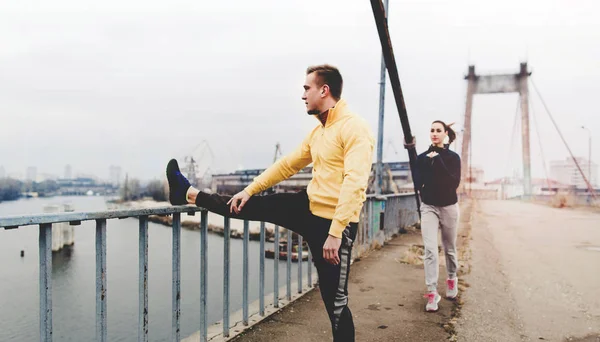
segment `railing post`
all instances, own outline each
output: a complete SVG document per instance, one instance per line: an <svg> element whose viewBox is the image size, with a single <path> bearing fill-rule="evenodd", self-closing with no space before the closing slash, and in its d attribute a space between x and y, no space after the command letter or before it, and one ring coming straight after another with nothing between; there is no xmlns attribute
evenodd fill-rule
<svg viewBox="0 0 600 342"><path fill-rule="evenodd" d="M201 326L200 330L201 334L201 342L206 342L208 334L207 333L208 328L207 323L207 282L208 278L207 257L208 253L207 252L208 216L208 212L204 209L201 214L201 231L200 258L201 262L200 263L201 272L200 273L201 277L200 282L200 312Z"/></svg>
<svg viewBox="0 0 600 342"><path fill-rule="evenodd" d="M362 239L361 243L364 245L368 244L367 226L368 220L368 201L363 207L363 219L361 223Z"/></svg>
<svg viewBox="0 0 600 342"><path fill-rule="evenodd" d="M273 304L275 308L279 308L279 252L280 242L279 244L280 236L279 226L275 225L274 229L275 231L274 236L275 234L274 241L274 283L273 300Z"/></svg>
<svg viewBox="0 0 600 342"><path fill-rule="evenodd" d="M40 309L39 313L40 317L40 340L44 342L52 342L52 256L51 248L52 242L52 224L41 224L39 228L39 285L40 295L39 299L40 303Z"/></svg>
<svg viewBox="0 0 600 342"><path fill-rule="evenodd" d="M292 250L292 231L288 229L287 230L287 283L286 281L287 287L287 300L291 302L291 272Z"/></svg>
<svg viewBox="0 0 600 342"><path fill-rule="evenodd" d="M230 278L229 274L230 268L230 219L226 217L224 223L224 267L223 296L223 337L229 337L229 285Z"/></svg>
<svg viewBox="0 0 600 342"><path fill-rule="evenodd" d="M139 310L138 333L138 342L148 342L148 216L141 216L139 219Z"/></svg>
<svg viewBox="0 0 600 342"><path fill-rule="evenodd" d="M261 221L260 228L260 257L259 286L259 315L264 317L265 313L265 300L264 296L265 288L265 223Z"/></svg>
<svg viewBox="0 0 600 342"><path fill-rule="evenodd" d="M249 274L248 263L248 254L249 232L249 221L245 219L243 230L244 228L243 237L243 304L242 302L243 308L243 325L247 326L249 317L248 306L248 278Z"/></svg>
<svg viewBox="0 0 600 342"><path fill-rule="evenodd" d="M96 298L96 341L101 342L107 341L107 294L106 253L106 219L98 219L96 222Z"/></svg>
<svg viewBox="0 0 600 342"><path fill-rule="evenodd" d="M302 261L303 254L302 247L303 241L303 237L300 235L298 235L298 293L302 293L303 287L302 279L302 275L303 267L302 268L303 260Z"/></svg>
<svg viewBox="0 0 600 342"><path fill-rule="evenodd" d="M181 301L180 276L180 264L181 252L180 248L181 240L181 213L173 213L172 230L173 230L172 245L172 311L172 341L180 342L180 315L181 309L180 305Z"/></svg>
<svg viewBox="0 0 600 342"><path fill-rule="evenodd" d="M372 243L374 239L374 234L373 215L373 202L372 200L368 202L369 204L369 229L370 239L369 244L373 244Z"/></svg>
<svg viewBox="0 0 600 342"><path fill-rule="evenodd" d="M308 266L307 264L308 271L307 269L308 277L308 287L311 288L313 287L312 274L312 252L309 247L308 254Z"/></svg>

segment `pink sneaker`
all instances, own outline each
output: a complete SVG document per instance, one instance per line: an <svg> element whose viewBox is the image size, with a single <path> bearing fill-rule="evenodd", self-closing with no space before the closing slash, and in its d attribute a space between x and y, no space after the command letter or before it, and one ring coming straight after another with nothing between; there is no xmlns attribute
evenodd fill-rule
<svg viewBox="0 0 600 342"><path fill-rule="evenodd" d="M446 281L447 285L446 292L446 298L450 299L454 299L457 297L458 293L458 279L456 278L452 278L454 279L449 279Z"/></svg>
<svg viewBox="0 0 600 342"><path fill-rule="evenodd" d="M434 312L438 311L438 303L441 299L441 297L436 291L434 292L429 292L423 297L428 299L425 310L428 312Z"/></svg>

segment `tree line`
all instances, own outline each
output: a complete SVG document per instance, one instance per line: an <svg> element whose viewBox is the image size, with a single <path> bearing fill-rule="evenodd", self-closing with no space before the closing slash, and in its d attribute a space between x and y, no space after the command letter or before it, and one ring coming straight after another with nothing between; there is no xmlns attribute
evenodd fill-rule
<svg viewBox="0 0 600 342"><path fill-rule="evenodd" d="M17 180L10 178L0 179L0 201L15 200L22 196L22 193L31 192L35 192L39 194L39 196L46 196L58 190L59 188L58 183L52 180L47 180L42 182L24 181Z"/></svg>
<svg viewBox="0 0 600 342"><path fill-rule="evenodd" d="M37 193L39 197L45 197L50 196L57 192L60 188L57 182L52 180L47 180L40 182L26 181L22 181L10 178L0 178L0 202L5 201L15 200L23 196L23 193L33 192ZM120 196L123 201L127 201L136 200L149 197L156 201L167 201L168 195L168 189L165 181L159 180L154 180L149 182L143 187L138 179L127 179L120 188Z"/></svg>

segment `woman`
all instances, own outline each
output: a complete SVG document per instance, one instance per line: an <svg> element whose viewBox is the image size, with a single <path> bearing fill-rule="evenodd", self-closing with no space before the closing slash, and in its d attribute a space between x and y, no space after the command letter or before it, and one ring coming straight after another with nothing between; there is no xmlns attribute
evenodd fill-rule
<svg viewBox="0 0 600 342"><path fill-rule="evenodd" d="M415 184L420 193L422 202L421 209L421 229L425 251L425 258L424 263L427 292L424 298L427 298L426 311L433 312L438 311L438 303L441 298L437 291L437 285L439 273L438 248L438 229L441 228L442 242L446 258L447 282L446 297L450 299L456 298L458 291L457 266L458 268L456 245L459 209L458 208L457 189L460 183L461 171L461 164L460 157L448 148L457 136L450 126L438 120L433 122L430 131L431 145L427 151L419 155L416 162Z"/></svg>

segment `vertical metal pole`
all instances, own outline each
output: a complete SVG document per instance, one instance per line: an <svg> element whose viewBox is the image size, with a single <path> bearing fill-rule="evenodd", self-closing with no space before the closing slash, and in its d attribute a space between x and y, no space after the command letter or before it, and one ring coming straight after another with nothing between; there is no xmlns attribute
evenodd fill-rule
<svg viewBox="0 0 600 342"><path fill-rule="evenodd" d="M312 253L309 247L308 254L308 264L307 268L308 268L307 272L308 278L308 287L311 288L312 288L313 284L312 277Z"/></svg>
<svg viewBox="0 0 600 342"><path fill-rule="evenodd" d="M291 302L291 272L292 250L292 233L293 232L288 229L287 230L287 283L286 281L287 287L287 300Z"/></svg>
<svg viewBox="0 0 600 342"><path fill-rule="evenodd" d="M40 340L44 342L52 342L52 266L52 252L51 248L52 242L52 224L41 224L39 228L39 287L40 295L39 299L40 303L40 309L39 313L40 317Z"/></svg>
<svg viewBox="0 0 600 342"><path fill-rule="evenodd" d="M96 341L101 342L107 341L107 292L106 257L106 219L96 220L96 236L95 240L96 244Z"/></svg>
<svg viewBox="0 0 600 342"><path fill-rule="evenodd" d="M243 324L247 326L248 324L248 315L249 317L248 308L248 272L249 274L248 265L248 253L249 231L249 223L246 219L244 222L243 243Z"/></svg>
<svg viewBox="0 0 600 342"><path fill-rule="evenodd" d="M523 152L524 190L525 196L528 197L532 195L531 178L530 140L529 115L528 75L527 69L527 63L521 63L520 68L519 80L520 84L521 112L521 118Z"/></svg>
<svg viewBox="0 0 600 342"><path fill-rule="evenodd" d="M303 241L303 237L300 235L298 235L298 293L302 293L303 286L302 275L303 269L302 265L303 261L302 260L303 254L302 247Z"/></svg>
<svg viewBox="0 0 600 342"><path fill-rule="evenodd" d="M279 226L275 224L274 251L274 289L273 293L274 295L273 300L273 304L275 308L279 308L279 247L280 233Z"/></svg>
<svg viewBox="0 0 600 342"><path fill-rule="evenodd" d="M181 240L181 213L173 213L173 217L172 228L173 232L172 245L172 300L172 341L180 342L180 315L181 309L180 305L181 303L180 274L180 264L181 252L180 248Z"/></svg>
<svg viewBox="0 0 600 342"><path fill-rule="evenodd" d="M377 152L376 179L375 194L382 194L382 177L383 169L382 165L383 147L384 114L385 95L386 79L386 68L385 61L383 53L381 59L380 79L379 116L378 129ZM388 0L384 0L384 9L388 15L389 14L388 5ZM387 14L385 19L387 20Z"/></svg>
<svg viewBox="0 0 600 342"><path fill-rule="evenodd" d="M592 168L591 164L592 154L592 134L590 129L585 126L581 126L581 128L587 131L588 135L588 145L589 143L588 150L588 182L591 186L588 187L588 193L589 191L588 199L591 200L592 196L592 194L590 188L595 184L593 179L592 178Z"/></svg>
<svg viewBox="0 0 600 342"><path fill-rule="evenodd" d="M469 156L471 137L471 124L473 96L475 91L477 79L475 72L475 66L469 66L468 75L464 78L468 80L466 105L465 109L464 128L461 146L461 183L460 188L462 189L461 194L465 193L465 184L469 170L470 161Z"/></svg>
<svg viewBox="0 0 600 342"><path fill-rule="evenodd" d="M208 251L207 250L208 218L208 211L204 210L201 213L201 230L200 259L201 261L200 266L201 270L200 289L200 314L201 324L200 328L201 342L207 342L207 332L208 328L207 323L207 281L208 277L207 260Z"/></svg>
<svg viewBox="0 0 600 342"><path fill-rule="evenodd" d="M138 336L138 342L148 342L148 216L141 216L139 219L139 303Z"/></svg>
<svg viewBox="0 0 600 342"><path fill-rule="evenodd" d="M410 126L406 107L400 81L389 32L387 22L386 10L381 0L370 0L371 5L382 49L385 64L389 75L390 81L404 136L405 143L410 143L413 137ZM415 146L407 148L413 179L413 186L415 177L415 164L417 157ZM417 208L420 213L420 199L418 195L418 189L414 186Z"/></svg>
<svg viewBox="0 0 600 342"><path fill-rule="evenodd" d="M265 223L261 221L260 228L260 256L259 291L259 312L260 316L265 316L265 300L264 296L265 288Z"/></svg>
<svg viewBox="0 0 600 342"><path fill-rule="evenodd" d="M367 236L366 221L368 220L367 211L367 205L364 205L362 209L363 213L363 218L360 225L361 232L362 236L362 240L361 242L364 246L367 242Z"/></svg>
<svg viewBox="0 0 600 342"><path fill-rule="evenodd" d="M230 268L230 219L226 217L224 223L224 278L223 282L224 286L223 301L223 337L229 337L229 285L230 278L229 274Z"/></svg>
<svg viewBox="0 0 600 342"><path fill-rule="evenodd" d="M591 165L592 153L592 135L590 130L588 128L589 139L588 158L588 173L589 183L593 185L595 184L592 178L592 169Z"/></svg>
<svg viewBox="0 0 600 342"><path fill-rule="evenodd" d="M371 214L370 205L370 201L371 200L367 199L366 207L367 207L366 211L367 217L366 222L367 224L365 228L366 228L367 240L366 239L367 245L370 244L371 240L371 236L370 231L371 224L370 219L371 217L370 212Z"/></svg>
<svg viewBox="0 0 600 342"><path fill-rule="evenodd" d="M373 201L372 199L368 201L369 205L369 229L370 239L369 243L371 244L373 242L374 238L374 224L373 219L374 215L373 210Z"/></svg>

